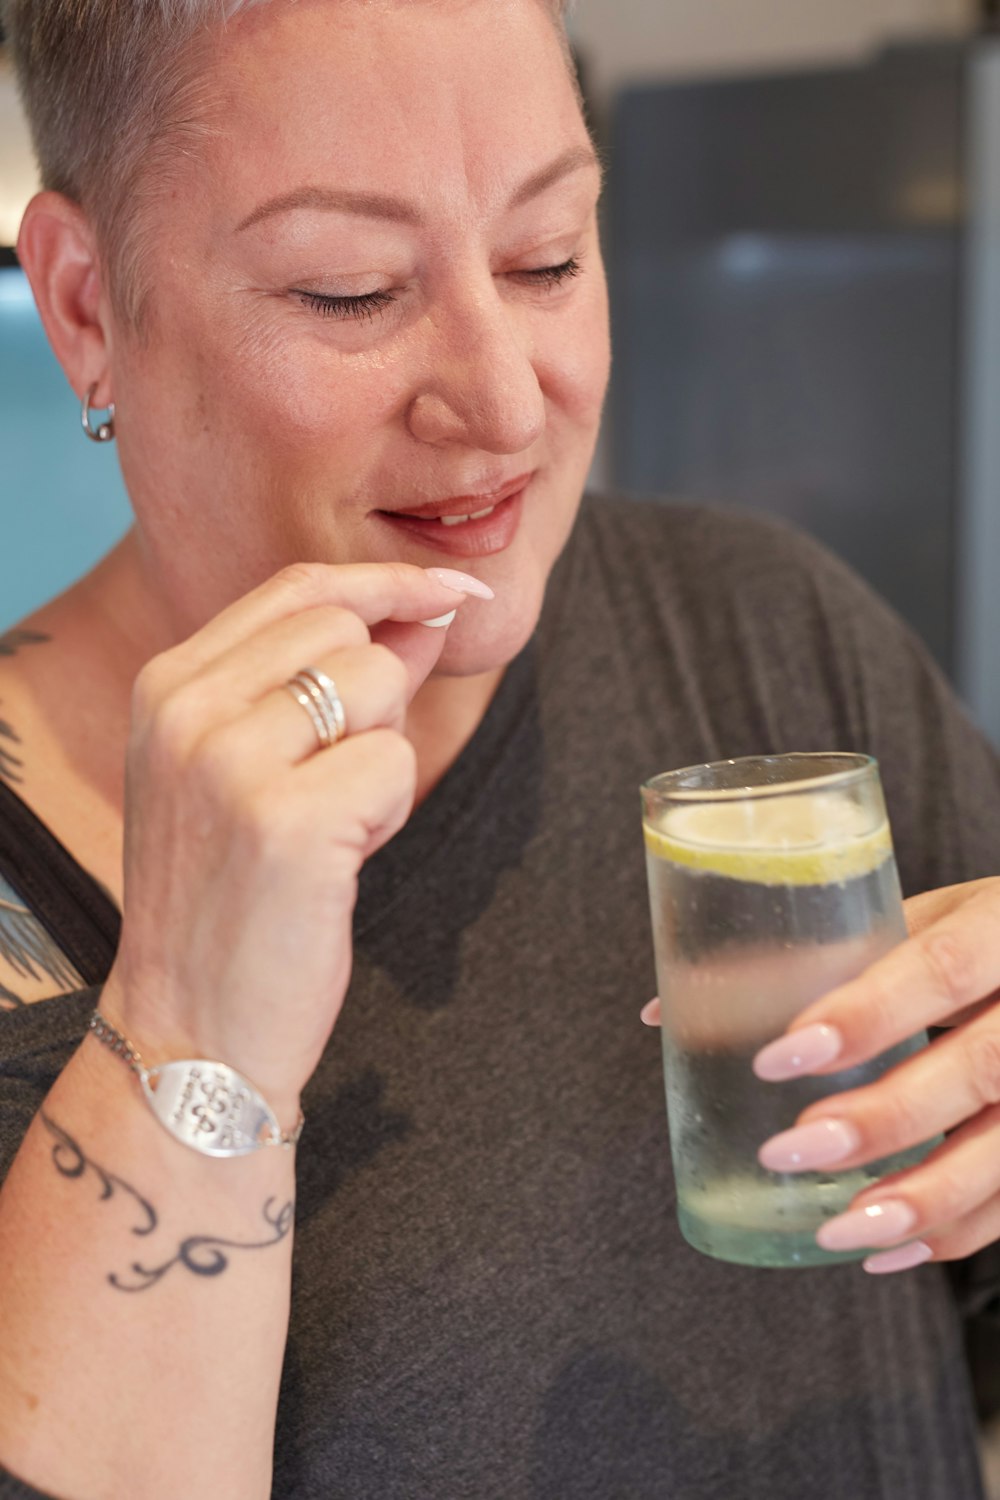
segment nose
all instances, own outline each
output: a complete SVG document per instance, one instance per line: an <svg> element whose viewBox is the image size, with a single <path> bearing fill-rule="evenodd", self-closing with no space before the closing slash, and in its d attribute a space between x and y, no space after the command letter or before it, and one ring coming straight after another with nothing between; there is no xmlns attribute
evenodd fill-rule
<svg viewBox="0 0 1000 1500"><path fill-rule="evenodd" d="M432 319L435 336L425 352L426 360L420 386L409 407L407 417L410 433L421 442L442 446L463 446L498 454L513 454L526 451L540 436L545 426L545 402L531 355L530 331L518 317L518 309L506 304L492 284L447 312Z"/></svg>

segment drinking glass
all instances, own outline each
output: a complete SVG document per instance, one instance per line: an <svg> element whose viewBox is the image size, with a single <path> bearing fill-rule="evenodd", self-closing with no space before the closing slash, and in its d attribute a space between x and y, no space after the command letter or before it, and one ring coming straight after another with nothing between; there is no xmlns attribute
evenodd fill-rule
<svg viewBox="0 0 1000 1500"><path fill-rule="evenodd" d="M819 1249L814 1235L824 1220L845 1211L854 1195L884 1175L921 1161L933 1142L848 1171L783 1174L763 1169L755 1154L765 1139L792 1126L804 1107L829 1095L869 1083L927 1043L924 1031L870 1061L832 1075L773 1083L757 1079L750 1063L761 1046L780 1036L795 1016L829 990L855 976L907 936L900 890L877 763L865 755L826 753L751 757L686 768L656 776L642 786L643 820L662 1026L667 1105L680 1228L691 1246L715 1258L760 1267L813 1266L860 1258L868 1251L833 1254Z"/></svg>

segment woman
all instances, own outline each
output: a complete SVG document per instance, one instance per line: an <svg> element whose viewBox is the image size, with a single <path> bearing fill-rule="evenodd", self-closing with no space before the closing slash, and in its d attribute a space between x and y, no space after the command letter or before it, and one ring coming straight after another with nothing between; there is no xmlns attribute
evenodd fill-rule
<svg viewBox="0 0 1000 1500"><path fill-rule="evenodd" d="M217 5L8 0L6 16L48 188L29 206L18 246L50 338L96 437L116 438L136 526L98 569L7 637L0 686L6 735L2 864L8 888L0 1101L6 1181L1 1199L0 1494L82 1496L268 1495L292 1497L825 1497L978 1497L974 1431L954 1304L941 1265L879 1278L848 1265L788 1278L719 1265L687 1252L673 1227L656 1047L628 1015L650 969L633 789L643 773L727 753L859 745L882 757L904 873L912 889L989 877L1000 853L998 766L898 623L837 564L775 527L685 508L587 504L571 537L608 375L605 297L594 216L600 176L568 70L560 18L544 0L285 0ZM999 1236L997 881L982 879L913 907L922 936L804 1018L812 1054L768 1054L767 1071L835 1070L929 1024L964 1023L881 1084L817 1109L798 1164L869 1161L947 1127L949 1144L875 1200L890 1206L839 1228L859 1245L908 1243L870 1269L967 1257ZM202 1149L241 1086L269 1144L237 1157L238 1120L215 1158ZM154 1119L134 1048L147 1067L207 1058Z"/></svg>

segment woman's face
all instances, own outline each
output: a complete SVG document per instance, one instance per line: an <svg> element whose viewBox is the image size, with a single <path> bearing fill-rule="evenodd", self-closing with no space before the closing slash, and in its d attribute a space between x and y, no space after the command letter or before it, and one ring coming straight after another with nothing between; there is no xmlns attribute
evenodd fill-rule
<svg viewBox="0 0 1000 1500"><path fill-rule="evenodd" d="M141 341L115 330L112 372L121 458L148 558L180 628L192 628L281 566L297 561L400 561L468 570L494 586L497 603L458 614L441 665L446 672L490 670L515 654L534 627L546 579L571 526L592 453L608 371L606 296L595 222L599 175L552 24L536 0L302 0L250 9L212 51L203 120L155 196L148 232L149 333Z"/></svg>

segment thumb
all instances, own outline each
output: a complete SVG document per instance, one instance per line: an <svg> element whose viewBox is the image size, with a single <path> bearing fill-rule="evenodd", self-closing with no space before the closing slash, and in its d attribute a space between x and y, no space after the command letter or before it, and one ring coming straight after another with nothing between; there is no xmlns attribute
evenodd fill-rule
<svg viewBox="0 0 1000 1500"><path fill-rule="evenodd" d="M442 624L405 623L394 621L383 621L371 630L372 641L389 647L403 662L409 677L409 702L436 665L444 649L450 623Z"/></svg>

